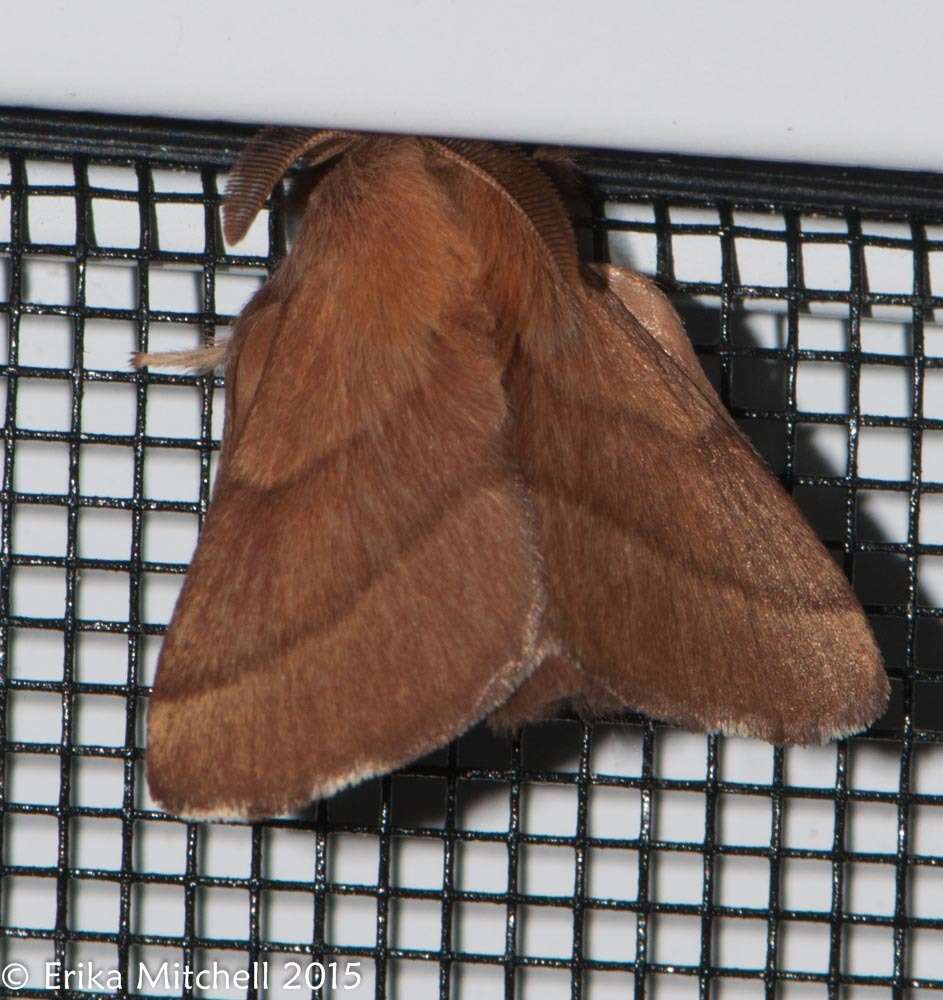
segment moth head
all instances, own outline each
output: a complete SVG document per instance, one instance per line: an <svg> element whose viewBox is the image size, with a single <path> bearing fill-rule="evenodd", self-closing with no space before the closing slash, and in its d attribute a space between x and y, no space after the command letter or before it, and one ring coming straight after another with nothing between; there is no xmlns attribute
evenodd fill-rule
<svg viewBox="0 0 943 1000"><path fill-rule="evenodd" d="M434 154L474 175L510 206L535 238L541 251L565 279L572 280L579 277L579 263L574 232L566 208L554 182L539 162L517 149L480 141L456 139L421 138L421 142ZM228 180L223 208L223 231L227 243L234 244L243 239L257 214L282 176L299 159L309 167L325 163L370 140L367 134L338 130L317 130L287 127L274 127L261 130L245 146Z"/></svg>

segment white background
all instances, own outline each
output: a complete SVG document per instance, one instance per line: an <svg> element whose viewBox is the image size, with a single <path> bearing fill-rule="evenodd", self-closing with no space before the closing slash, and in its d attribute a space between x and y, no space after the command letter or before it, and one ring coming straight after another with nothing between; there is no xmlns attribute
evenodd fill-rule
<svg viewBox="0 0 943 1000"><path fill-rule="evenodd" d="M563 0L346 0L342 3L240 0L198 3L167 0L159 5L119 2L38 2L19 4L4 17L8 36L0 79L0 104L336 126L668 151L935 169L943 168L939 123L939 41L943 31L943 5L920 0L799 0L786 4L742 0L574 3Z"/></svg>

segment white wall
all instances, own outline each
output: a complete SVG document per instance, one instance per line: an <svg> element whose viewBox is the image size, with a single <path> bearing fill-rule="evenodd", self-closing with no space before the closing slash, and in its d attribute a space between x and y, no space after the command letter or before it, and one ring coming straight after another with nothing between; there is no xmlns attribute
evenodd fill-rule
<svg viewBox="0 0 943 1000"><path fill-rule="evenodd" d="M134 3L106 0L77 4L39 0L3 14L9 33L0 74L0 104L352 127L569 143L636 149L943 169L943 143L940 136L938 50L943 28L943 5L926 0L796 0L787 4L741 0L691 0L566 2L562 0L348 0L331 4L309 0Z"/></svg>

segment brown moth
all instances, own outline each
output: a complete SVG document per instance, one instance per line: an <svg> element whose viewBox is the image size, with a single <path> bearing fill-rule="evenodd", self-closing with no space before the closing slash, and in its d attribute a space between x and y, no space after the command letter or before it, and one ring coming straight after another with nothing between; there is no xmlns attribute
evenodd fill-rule
<svg viewBox="0 0 943 1000"><path fill-rule="evenodd" d="M239 317L231 342L194 353L138 359L226 370L226 418L217 483L200 540L164 642L148 714L147 774L152 795L167 810L189 818L258 817L296 811L313 799L420 757L489 715L495 726L513 728L567 705L591 716L631 708L693 729L809 744L862 730L887 703L888 684L871 631L847 580L716 397L670 304L652 283L622 268L581 266L568 216L548 174L523 153L474 142L269 128L250 142L231 176L224 208L224 231L230 243L240 240L279 178L295 160L322 165L291 252Z"/></svg>

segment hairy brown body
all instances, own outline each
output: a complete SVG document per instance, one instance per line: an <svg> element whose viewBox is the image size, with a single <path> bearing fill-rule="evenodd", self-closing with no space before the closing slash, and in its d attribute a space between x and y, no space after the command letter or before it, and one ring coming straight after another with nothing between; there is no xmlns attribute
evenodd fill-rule
<svg viewBox="0 0 943 1000"><path fill-rule="evenodd" d="M870 631L847 582L715 397L669 304L648 281L617 269L582 271L566 214L549 180L528 158L485 144L269 129L253 142L233 175L226 219L230 241L241 236L284 169L298 156L332 164L313 190L292 252L242 314L226 352L227 412L220 471L203 533L164 644L149 712L148 777L154 797L171 811L192 817L261 816L298 809L312 799L422 755L491 712L496 725L516 726L567 702L590 714L629 706L687 726L791 742L818 741L865 727L887 700L887 682Z"/></svg>

